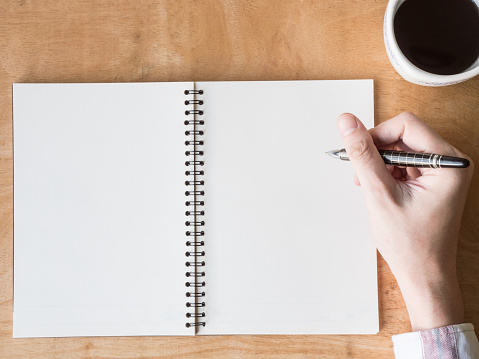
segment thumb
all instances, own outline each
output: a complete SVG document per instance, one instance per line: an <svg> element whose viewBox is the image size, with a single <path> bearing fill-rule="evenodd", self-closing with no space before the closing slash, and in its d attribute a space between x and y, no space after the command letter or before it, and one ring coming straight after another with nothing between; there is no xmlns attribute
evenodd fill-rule
<svg viewBox="0 0 479 359"><path fill-rule="evenodd" d="M376 147L369 133L360 120L353 115L345 113L339 116L337 123L339 131L350 160L355 170L358 179L364 189L370 193L379 193L386 191L392 193L396 182L389 172Z"/></svg>

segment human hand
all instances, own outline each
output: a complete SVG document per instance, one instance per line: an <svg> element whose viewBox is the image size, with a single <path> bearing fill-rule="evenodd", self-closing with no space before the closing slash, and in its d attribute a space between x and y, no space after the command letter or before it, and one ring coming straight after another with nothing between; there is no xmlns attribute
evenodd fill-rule
<svg viewBox="0 0 479 359"><path fill-rule="evenodd" d="M423 152L460 157L467 157L445 141L426 124L411 113L403 113L368 131L356 117L350 114L343 114L338 119L338 128L343 140L346 151L355 170L355 183L363 188L370 219L372 237L377 248L390 267L398 282L407 305L413 330L424 330L464 322L464 310L456 273L456 255L458 235L462 214L473 171L473 163L466 169L403 168L385 165L376 148L415 152Z"/></svg>

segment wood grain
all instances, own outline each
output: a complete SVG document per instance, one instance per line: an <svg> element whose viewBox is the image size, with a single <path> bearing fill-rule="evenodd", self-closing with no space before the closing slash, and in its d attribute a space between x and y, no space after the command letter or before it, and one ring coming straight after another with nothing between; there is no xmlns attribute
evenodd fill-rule
<svg viewBox="0 0 479 359"><path fill-rule="evenodd" d="M411 330L407 313L399 288L386 263L379 258L380 334L367 336L217 336L191 338L167 337L12 339L13 252L12 86L16 82L128 82L139 81L347 79L373 78L375 82L375 120L377 124L405 110L410 110L422 118L450 142L479 163L479 77L464 83L444 88L425 88L407 83L394 71L387 58L383 43L382 30L383 17L387 1L315 0L281 1L225 0L136 0L88 0L84 1L58 0L2 0L0 7L0 358L69 358L217 358L393 358L391 335ZM479 251L477 238L479 231L479 174L475 174L465 211L458 252L458 272L464 296L467 320L479 327Z"/></svg>

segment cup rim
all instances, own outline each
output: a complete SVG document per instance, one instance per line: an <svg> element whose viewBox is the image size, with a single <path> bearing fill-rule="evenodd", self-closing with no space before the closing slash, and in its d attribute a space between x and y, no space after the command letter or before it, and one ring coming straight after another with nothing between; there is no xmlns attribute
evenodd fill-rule
<svg viewBox="0 0 479 359"><path fill-rule="evenodd" d="M422 81L435 82L460 82L466 80L479 74L479 64L475 67L466 71L457 74L445 75L436 74L425 71L421 69L409 61L403 53L397 43L394 30L394 17L397 11L399 0L390 1L388 5L392 7L386 13L386 19L385 24L387 31L391 36L389 43L391 49L400 62L402 67L404 67L406 71L410 72L413 76Z"/></svg>

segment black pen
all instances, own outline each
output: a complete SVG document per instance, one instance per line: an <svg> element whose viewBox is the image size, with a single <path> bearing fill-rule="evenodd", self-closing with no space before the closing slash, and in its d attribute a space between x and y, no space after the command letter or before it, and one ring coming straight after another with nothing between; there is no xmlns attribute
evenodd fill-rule
<svg viewBox="0 0 479 359"><path fill-rule="evenodd" d="M386 165L387 164L405 167L440 168L467 168L470 164L469 160L462 158L442 155L426 153L405 152L390 150L378 150ZM325 153L329 155L329 156L343 160L349 161L349 158L345 149L341 149L339 150L333 150Z"/></svg>

